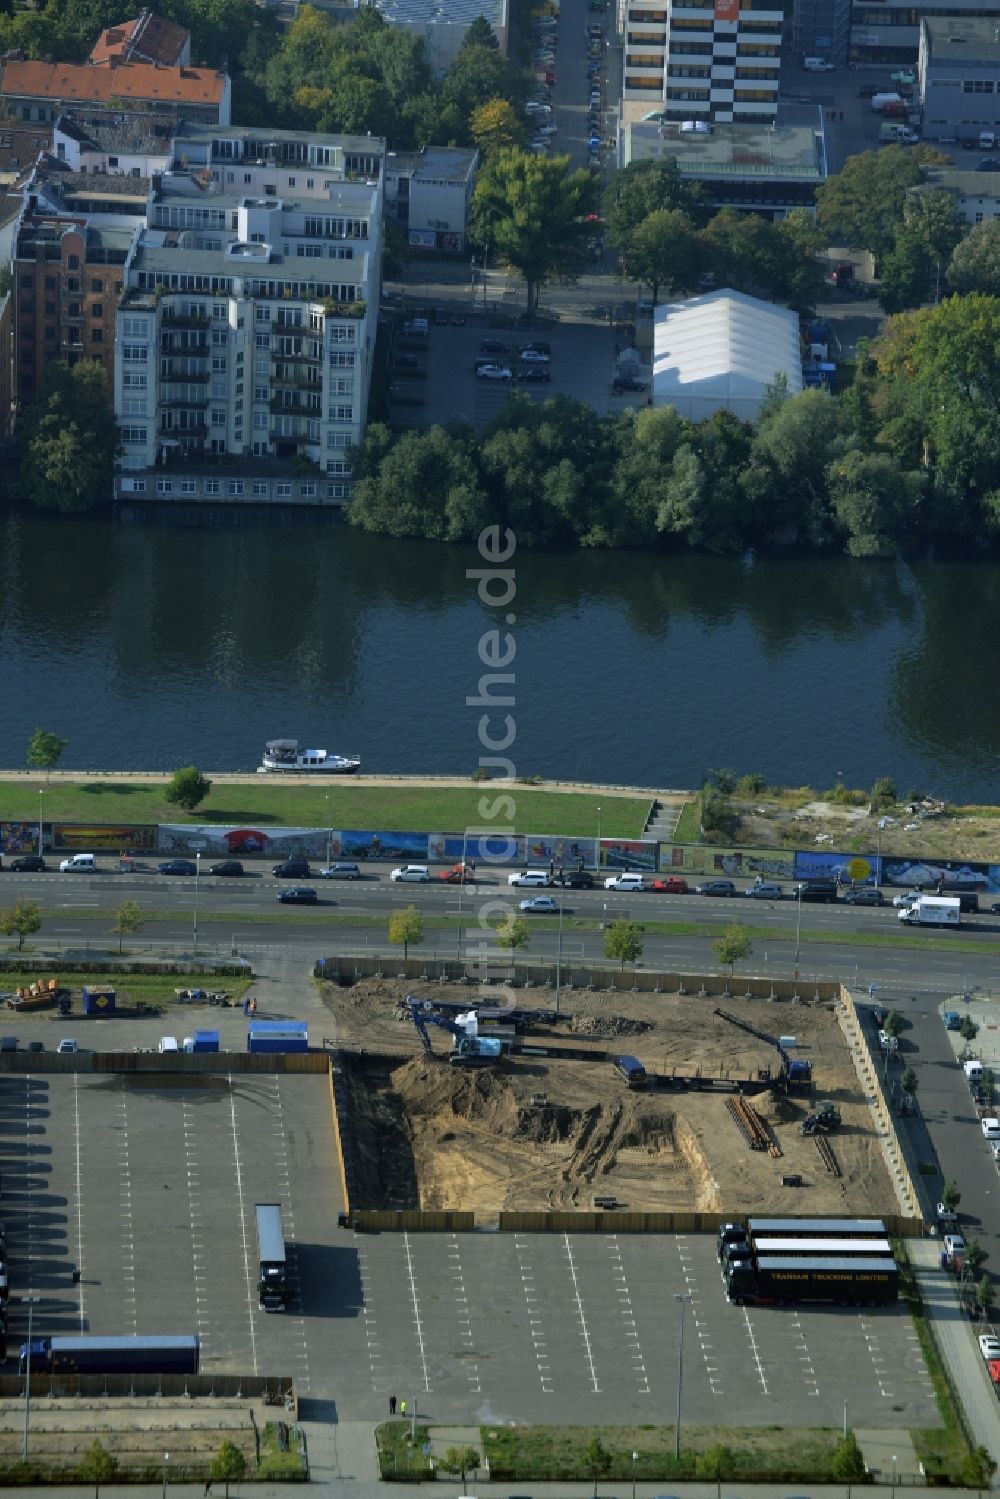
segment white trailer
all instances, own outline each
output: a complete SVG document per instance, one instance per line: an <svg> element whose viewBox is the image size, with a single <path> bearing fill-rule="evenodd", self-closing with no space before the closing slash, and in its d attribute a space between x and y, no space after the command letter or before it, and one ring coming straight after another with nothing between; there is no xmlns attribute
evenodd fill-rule
<svg viewBox="0 0 1000 1499"><path fill-rule="evenodd" d="M959 927L961 918L961 904L959 898L955 897L921 895L907 907L900 910L897 919L907 924L929 925L953 927Z"/></svg>

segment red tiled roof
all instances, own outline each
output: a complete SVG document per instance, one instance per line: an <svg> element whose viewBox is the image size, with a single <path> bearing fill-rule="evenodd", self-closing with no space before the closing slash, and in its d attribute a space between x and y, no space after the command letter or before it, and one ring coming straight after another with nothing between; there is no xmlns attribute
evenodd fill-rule
<svg viewBox="0 0 1000 1499"><path fill-rule="evenodd" d="M177 66L189 40L189 32L175 23L147 10L143 10L139 16L108 28L101 34L90 55L90 61L95 64L103 64L115 58L125 61L143 61L171 66Z"/></svg>
<svg viewBox="0 0 1000 1499"><path fill-rule="evenodd" d="M210 69L161 67L143 63L122 63L112 58L107 66L29 61L9 61L4 67L0 95L10 98L39 98L51 101L69 101L105 104L113 98L195 104L219 105L224 97L225 75Z"/></svg>

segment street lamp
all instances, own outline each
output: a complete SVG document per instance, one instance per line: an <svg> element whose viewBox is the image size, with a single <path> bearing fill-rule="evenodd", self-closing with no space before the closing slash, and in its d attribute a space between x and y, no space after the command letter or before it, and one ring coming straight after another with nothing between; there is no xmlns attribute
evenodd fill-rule
<svg viewBox="0 0 1000 1499"><path fill-rule="evenodd" d="M42 1298L36 1296L21 1298L22 1304L28 1304L28 1324L26 1354L25 1391L25 1405L22 1450L22 1461L27 1463L28 1457L28 1441L30 1410L30 1384L32 1340L33 1306Z"/></svg>
<svg viewBox="0 0 1000 1499"><path fill-rule="evenodd" d="M560 1013L561 971L563 932L563 905L564 895L560 895L556 974L555 1011L557 1018Z"/></svg>
<svg viewBox="0 0 1000 1499"><path fill-rule="evenodd" d="M635 1499L636 1483L636 1466L639 1455L637 1451L633 1451L631 1457L632 1455L632 1499Z"/></svg>
<svg viewBox="0 0 1000 1499"><path fill-rule="evenodd" d="M164 1460L162 1482L162 1499L166 1499L166 1493L168 1478L168 1466L170 1458L169 1452L164 1452Z"/></svg>
<svg viewBox="0 0 1000 1499"><path fill-rule="evenodd" d="M326 847L326 864L328 870L331 862L332 833L330 811L330 798L329 793L325 793L327 834Z"/></svg>
<svg viewBox="0 0 1000 1499"><path fill-rule="evenodd" d="M801 919L802 903L802 888L800 883L797 888L797 908L796 931L796 939L794 965L794 974L796 981L799 976L800 948Z"/></svg>
<svg viewBox="0 0 1000 1499"><path fill-rule="evenodd" d="M896 1476L897 1468L897 1458L895 1454L892 1457L892 1482L891 1486L892 1494L892 1499L895 1499Z"/></svg>
<svg viewBox="0 0 1000 1499"><path fill-rule="evenodd" d="M41 858L43 852L43 806L44 788L40 788L38 792L39 799L38 808L38 853Z"/></svg>
<svg viewBox="0 0 1000 1499"><path fill-rule="evenodd" d="M684 1318L685 1306L692 1300L687 1293L673 1293L680 1306L677 1387L675 1439L675 1460L679 1461L682 1399L683 1357L684 1333Z"/></svg>
<svg viewBox="0 0 1000 1499"><path fill-rule="evenodd" d="M201 851L197 851L195 856L196 860L196 869L194 899L193 924L193 950L197 954L198 934L198 902L199 886L200 864Z"/></svg>
<svg viewBox="0 0 1000 1499"><path fill-rule="evenodd" d="M598 869L600 866L600 852L601 830L601 807L598 803L597 810L597 861Z"/></svg>

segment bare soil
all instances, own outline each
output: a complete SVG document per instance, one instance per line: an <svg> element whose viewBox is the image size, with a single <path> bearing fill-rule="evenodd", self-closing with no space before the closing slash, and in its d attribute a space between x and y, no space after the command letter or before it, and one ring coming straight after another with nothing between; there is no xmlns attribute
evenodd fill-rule
<svg viewBox="0 0 1000 1499"><path fill-rule="evenodd" d="M725 1106L726 1093L683 1089L674 1081L683 1075L735 1079L778 1067L776 1049L715 1016L716 1001L688 995L573 990L563 1000L571 1015L534 1031L528 1041L592 1049L594 1061L516 1054L497 1067L466 1069L448 1065L448 1033L433 1033L434 1054L427 1057L402 1002L406 991L455 1001L473 991L366 978L352 987L323 986L324 1000L335 1026L349 1092L356 1206L471 1210L487 1215L503 1209L592 1208L594 1195L613 1196L630 1211L734 1211L865 1214L890 1211L895 1202L870 1114L832 1005L729 998L721 1007L771 1035L795 1035L796 1055L813 1061L812 1096L783 1099L762 1090L753 1100L781 1156L750 1150ZM829 1137L842 1176L829 1175L813 1139L799 1134L799 1121L819 1098L837 1101L843 1126ZM648 1091L629 1091L603 1055L633 1052L660 1085ZM551 1008L551 991L525 990L524 1005ZM782 1187L784 1174L800 1175L800 1188Z"/></svg>
<svg viewBox="0 0 1000 1499"><path fill-rule="evenodd" d="M818 799L806 789L774 795L768 791L755 798L732 797L733 810L739 814L738 846L808 848L811 844L871 855L879 847L883 856L964 859L989 862L1000 860L1000 820L995 809L984 807L957 808L929 799L915 803L901 803L887 809L889 822L880 830L877 821L887 813L872 813L865 798L853 805Z"/></svg>

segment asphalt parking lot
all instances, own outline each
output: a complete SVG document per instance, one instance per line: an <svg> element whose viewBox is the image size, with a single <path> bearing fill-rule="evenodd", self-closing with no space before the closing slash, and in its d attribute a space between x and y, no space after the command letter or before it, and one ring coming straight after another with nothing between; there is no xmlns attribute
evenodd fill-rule
<svg viewBox="0 0 1000 1499"><path fill-rule="evenodd" d="M27 1328L27 1309L16 1299L29 1294L40 1298L33 1310L33 1335L198 1333L202 1341L202 1368L292 1375L304 1393L311 1389L311 1357L325 1358L320 1331L338 1306L329 1289L342 1249L334 1248L339 1206L325 1076L242 1075L205 1077L48 1075L6 1075L0 1083L3 1218L7 1228L11 1286L10 1346L14 1356ZM257 1306L257 1267L254 1204L258 1201L281 1201L295 1296L286 1315L265 1314Z"/></svg>

